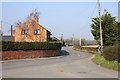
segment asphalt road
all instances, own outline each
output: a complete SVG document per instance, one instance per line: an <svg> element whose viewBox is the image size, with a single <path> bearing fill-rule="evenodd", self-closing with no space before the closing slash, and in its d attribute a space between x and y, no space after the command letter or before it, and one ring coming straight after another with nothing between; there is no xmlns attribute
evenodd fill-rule
<svg viewBox="0 0 120 80"><path fill-rule="evenodd" d="M22 60L6 61L2 62L2 77L5 78L117 78L118 76L118 72L116 71L111 70L103 68L95 64L91 61L92 55L88 53L83 53L78 51L72 50L72 47L63 47L62 50L62 56L52 57L47 58L33 59Z"/></svg>

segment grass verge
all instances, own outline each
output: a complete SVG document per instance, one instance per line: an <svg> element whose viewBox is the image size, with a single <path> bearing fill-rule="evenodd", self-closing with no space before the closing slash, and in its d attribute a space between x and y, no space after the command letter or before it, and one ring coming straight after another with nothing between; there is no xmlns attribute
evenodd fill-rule
<svg viewBox="0 0 120 80"><path fill-rule="evenodd" d="M116 61L109 61L104 58L104 57L97 53L96 53L94 58L91 60L96 64L106 68L118 71L120 71L120 63L119 63Z"/></svg>

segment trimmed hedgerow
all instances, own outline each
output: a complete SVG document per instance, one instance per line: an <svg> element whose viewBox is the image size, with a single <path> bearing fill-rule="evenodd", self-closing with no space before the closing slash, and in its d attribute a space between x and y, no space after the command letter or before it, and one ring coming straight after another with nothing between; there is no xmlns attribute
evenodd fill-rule
<svg viewBox="0 0 120 80"><path fill-rule="evenodd" d="M111 61L115 61L113 60L120 62L120 57L119 59L120 54L119 50L118 45L114 45L116 46L108 46L104 48L103 53L104 58Z"/></svg>
<svg viewBox="0 0 120 80"><path fill-rule="evenodd" d="M53 42L55 43L51 42L17 42L7 41L3 41L2 44L2 51L10 51L23 50L61 50L62 44L61 43Z"/></svg>

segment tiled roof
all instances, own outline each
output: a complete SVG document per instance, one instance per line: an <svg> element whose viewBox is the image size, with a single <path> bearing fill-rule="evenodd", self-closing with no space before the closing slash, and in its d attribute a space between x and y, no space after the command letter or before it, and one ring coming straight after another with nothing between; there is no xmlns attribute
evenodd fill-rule
<svg viewBox="0 0 120 80"><path fill-rule="evenodd" d="M14 41L14 36L2 36L2 40L5 41Z"/></svg>

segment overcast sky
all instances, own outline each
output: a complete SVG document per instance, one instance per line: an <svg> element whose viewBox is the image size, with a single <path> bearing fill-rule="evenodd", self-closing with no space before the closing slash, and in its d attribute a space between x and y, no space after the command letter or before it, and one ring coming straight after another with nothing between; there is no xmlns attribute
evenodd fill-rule
<svg viewBox="0 0 120 80"><path fill-rule="evenodd" d="M79 39L80 37L83 38L89 39L93 39L93 37L91 33L91 29L90 25L91 23L91 19L92 17L96 17L98 14L97 2L3 2L2 5L2 18L3 24L2 22L3 28L4 35L5 34L9 34L10 32L9 33L10 28L10 24L15 25L13 24L19 20L21 21L25 21L26 18L32 10L37 9L41 14L39 17L39 24L41 25L50 31L51 31L52 34L57 37L60 38L61 34L63 34L64 38L68 38L73 36L72 35L73 33L75 37ZM112 15L117 17L118 19L118 3L116 2L102 2L101 5L101 13L103 13L104 9L107 9Z"/></svg>

